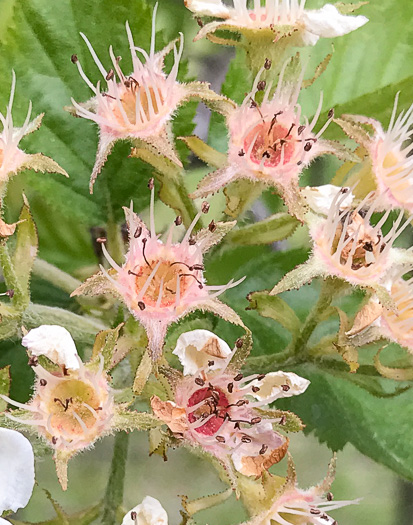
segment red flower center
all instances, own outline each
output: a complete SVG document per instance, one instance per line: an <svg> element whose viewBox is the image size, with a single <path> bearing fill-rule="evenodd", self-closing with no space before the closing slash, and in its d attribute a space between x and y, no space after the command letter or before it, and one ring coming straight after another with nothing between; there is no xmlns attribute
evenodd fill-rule
<svg viewBox="0 0 413 525"><path fill-rule="evenodd" d="M195 391L188 400L188 407L191 407L203 401L206 401L193 412L188 415L189 422L193 423L201 419L204 419L212 414L215 414L205 424L196 428L195 431L208 436L215 434L223 424L229 402L228 399L222 390L218 388L210 388L206 387Z"/></svg>
<svg viewBox="0 0 413 525"><path fill-rule="evenodd" d="M283 164L288 163L292 157L295 149L295 139L292 135L294 132L294 125L289 129L283 125L273 121L261 123L254 127L248 134L245 139L243 149L247 153L253 142L252 150L249 157L252 162L259 164L264 160L264 166L269 167L276 167L280 162L283 157Z"/></svg>

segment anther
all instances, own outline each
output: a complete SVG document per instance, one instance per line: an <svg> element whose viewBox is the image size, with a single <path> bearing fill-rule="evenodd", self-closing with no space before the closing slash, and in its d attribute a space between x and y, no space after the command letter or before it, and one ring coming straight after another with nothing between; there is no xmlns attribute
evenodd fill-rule
<svg viewBox="0 0 413 525"><path fill-rule="evenodd" d="M235 343L235 346L238 348L242 348L243 344L243 342L242 338L238 338Z"/></svg>
<svg viewBox="0 0 413 525"><path fill-rule="evenodd" d="M52 442L55 446L57 442L57 438L56 436L52 436Z"/></svg>
<svg viewBox="0 0 413 525"><path fill-rule="evenodd" d="M240 373L238 374L234 377L234 381L239 381L243 379L243 374Z"/></svg>
<svg viewBox="0 0 413 525"><path fill-rule="evenodd" d="M208 366L210 367L214 366L214 362L215 361L211 360L209 361L208 362Z"/></svg>
<svg viewBox="0 0 413 525"><path fill-rule="evenodd" d="M198 17L196 19L198 26L202 28L204 25L203 21Z"/></svg>
<svg viewBox="0 0 413 525"><path fill-rule="evenodd" d="M245 155L245 152L242 148L238 153L239 156L241 157Z"/></svg>
<svg viewBox="0 0 413 525"><path fill-rule="evenodd" d="M312 147L312 143L311 142L307 142L304 147L304 149L306 152L310 151Z"/></svg>
<svg viewBox="0 0 413 525"><path fill-rule="evenodd" d="M139 238L141 236L142 232L142 226L137 226L137 227L134 233L134 238Z"/></svg>
<svg viewBox="0 0 413 525"><path fill-rule="evenodd" d="M271 156L271 155L268 151L264 151L263 155L262 153L262 158L267 157L265 158L270 158Z"/></svg>
<svg viewBox="0 0 413 525"><path fill-rule="evenodd" d="M252 441L252 439L248 436L244 435L243 437L242 435L241 442L244 443L251 443Z"/></svg>
<svg viewBox="0 0 413 525"><path fill-rule="evenodd" d="M260 381L264 379L265 378L265 374L261 374L257 376L257 380Z"/></svg>
<svg viewBox="0 0 413 525"><path fill-rule="evenodd" d="M264 63L264 67L267 71L268 70L271 68L272 62L270 59L266 58Z"/></svg>
<svg viewBox="0 0 413 525"><path fill-rule="evenodd" d="M44 379L40 379L39 383L41 387L42 386L46 386L47 385L47 381Z"/></svg>
<svg viewBox="0 0 413 525"><path fill-rule="evenodd" d="M297 134L300 135L301 135L304 130L305 130L306 126L302 125L298 127Z"/></svg>
<svg viewBox="0 0 413 525"><path fill-rule="evenodd" d="M330 119L334 117L334 110L335 109L331 108L328 113L328 118Z"/></svg>
<svg viewBox="0 0 413 525"><path fill-rule="evenodd" d="M363 246L366 251L371 252L373 251L373 246L371 242L366 242L365 241L364 246Z"/></svg>
<svg viewBox="0 0 413 525"><path fill-rule="evenodd" d="M28 361L28 365L31 367L36 367L38 364L38 358L35 356L31 356Z"/></svg>
<svg viewBox="0 0 413 525"><path fill-rule="evenodd" d="M178 215L175 220L175 222L174 220L176 226L178 226L182 224L182 217Z"/></svg>
<svg viewBox="0 0 413 525"><path fill-rule="evenodd" d="M102 244L107 242L107 238L103 237L98 237L96 240L97 243Z"/></svg>
<svg viewBox="0 0 413 525"><path fill-rule="evenodd" d="M113 69L110 69L105 78L106 78L107 81L112 80L114 77L114 73Z"/></svg>
<svg viewBox="0 0 413 525"><path fill-rule="evenodd" d="M6 291L5 294L7 296L10 298L13 298L14 296L14 289L10 289Z"/></svg>
<svg viewBox="0 0 413 525"><path fill-rule="evenodd" d="M203 271L205 269L203 265L201 264L195 264L195 265L188 267L190 271Z"/></svg>
<svg viewBox="0 0 413 525"><path fill-rule="evenodd" d="M220 443L225 443L225 438L222 436L216 436L216 440Z"/></svg>
<svg viewBox="0 0 413 525"><path fill-rule="evenodd" d="M154 178L150 178L148 182L148 186L149 190L152 190L154 187Z"/></svg>
<svg viewBox="0 0 413 525"><path fill-rule="evenodd" d="M252 386L252 390L255 394L256 393L260 390L260 388L256 386Z"/></svg>
<svg viewBox="0 0 413 525"><path fill-rule="evenodd" d="M201 209L202 213L206 214L206 212L207 214L210 208L210 204L206 201L205 200L202 204Z"/></svg>
<svg viewBox="0 0 413 525"><path fill-rule="evenodd" d="M192 246L196 244L196 239L194 237L190 237L188 241L188 244Z"/></svg>
<svg viewBox="0 0 413 525"><path fill-rule="evenodd" d="M234 385L233 383L229 383L227 386L227 389L229 393L232 393L233 391Z"/></svg>
<svg viewBox="0 0 413 525"><path fill-rule="evenodd" d="M72 54L71 57L71 61L74 65L75 64L78 62L78 56L76 54Z"/></svg>
<svg viewBox="0 0 413 525"><path fill-rule="evenodd" d="M251 424L254 425L259 423L263 420L262 419L261 417L255 417L251 419Z"/></svg>
<svg viewBox="0 0 413 525"><path fill-rule="evenodd" d="M242 400L237 401L235 404L236 407L240 407L245 405L249 403L249 401L244 399L240 399Z"/></svg>
<svg viewBox="0 0 413 525"><path fill-rule="evenodd" d="M326 495L326 497L328 501L332 501L334 498L333 494L330 492L329 491Z"/></svg>
<svg viewBox="0 0 413 525"><path fill-rule="evenodd" d="M290 386L286 384L285 384L281 386L283 391L286 392L288 392L290 390Z"/></svg>
<svg viewBox="0 0 413 525"><path fill-rule="evenodd" d="M137 512L135 511L131 511L131 512L130 516L133 521L137 520Z"/></svg>
<svg viewBox="0 0 413 525"><path fill-rule="evenodd" d="M264 91L266 86L266 81L264 80L260 80L257 85L257 90L260 91Z"/></svg>
<svg viewBox="0 0 413 525"><path fill-rule="evenodd" d="M208 228L211 233L215 232L216 228L217 228L215 223L213 219L209 224L208 227Z"/></svg>
<svg viewBox="0 0 413 525"><path fill-rule="evenodd" d="M195 383L200 386L204 386L205 382L202 378L195 378Z"/></svg>
<svg viewBox="0 0 413 525"><path fill-rule="evenodd" d="M263 444L259 452L260 455L266 454L265 453L268 449L268 445L264 444Z"/></svg>
<svg viewBox="0 0 413 525"><path fill-rule="evenodd" d="M314 515L320 515L321 513L321 511L319 509L315 508L311 508L310 511L311 514Z"/></svg>
<svg viewBox="0 0 413 525"><path fill-rule="evenodd" d="M287 419L285 415L283 415L280 420L279 424L282 426L284 426L286 422L286 418Z"/></svg>
<svg viewBox="0 0 413 525"><path fill-rule="evenodd" d="M138 307L139 307L141 311L145 310L146 306L144 302L143 301L139 301L138 303Z"/></svg>

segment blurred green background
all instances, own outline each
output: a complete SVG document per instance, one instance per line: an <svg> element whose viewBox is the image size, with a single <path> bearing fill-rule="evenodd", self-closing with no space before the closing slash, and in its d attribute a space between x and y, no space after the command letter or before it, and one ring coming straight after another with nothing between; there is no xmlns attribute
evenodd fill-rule
<svg viewBox="0 0 413 525"><path fill-rule="evenodd" d="M27 192L39 232L41 257L82 278L96 263L90 232L91 226L103 226L109 212L121 219L121 207L133 198L136 210L145 212L148 197L145 185L152 170L135 159L127 159L128 147L118 146L96 185L94 197L88 196L88 180L96 149L96 130L92 124L73 119L62 110L73 95L79 102L91 96L70 61L70 54L78 53L87 72L96 82L97 74L78 34L81 29L90 37L100 56L106 57L109 44L113 43L128 60L126 37L123 24L128 19L144 46L148 47L150 21L142 2L133 0L0 0L0 62L1 66L0 97L4 109L9 91L11 67L16 70L18 81L14 115L22 120L29 99L33 100L35 112L46 111L44 126L24 144L29 151L41 151L52 156L69 172L71 179L66 181L54 175L26 174L15 178L8 194L9 218L15 218L21 204L21 190ZM402 88L401 107L413 101L413 27L413 3L409 0L372 0L359 11L372 19L366 28L334 41L335 52L327 73L302 95L303 111L310 115L317 106L320 88L324 90L324 111L333 106L338 110L365 113L387 122L396 92ZM411 472L413 416L405 407L413 405L413 397L407 393L388 400L378 400L359 386L351 385L353 398L348 417L339 420L346 406L337 411L337 418L328 423L336 399L325 410L326 399L313 394L310 411L299 412L310 431L324 415L330 431L319 433L321 440L331 443L330 434L337 440L352 441L365 452L375 443L374 458L413 480ZM337 479L332 489L336 499L364 498L359 505L342 509L333 514L341 525L409 525L413 523L413 486L385 466L363 455L348 442L339 454ZM159 456L148 457L147 436L135 432L130 439L124 508L132 508L147 495L158 498L169 513L171 525L179 523L180 494L193 498L216 492L224 488L211 466L182 450L170 451L166 464ZM269 288L284 273L306 257L305 232L300 232L287 244L278 245L276 250L291 250L284 256L270 247L238 248L210 261L209 275L216 283L245 274L249 277L240 289L227 297L238 309L254 332L254 354L277 352L288 340L288 336L272 322L245 311L247 291ZM58 485L51 456L47 455L37 461L37 486L30 504L17 514L17 518L35 522L53 516L53 510L42 489L48 489L56 500L70 513L95 504L103 498L110 467L113 439L106 438L93 449L76 457L69 465L69 490L63 494ZM157 47L183 31L185 38L185 57L188 76L211 82L213 88L219 91L235 50L218 46L205 40L193 43L198 26L180 0L159 0L157 27L162 30ZM292 436L291 447L302 487L310 486L324 477L332 452L310 432L307 436ZM12 397L24 402L29 397L32 378L23 349L17 341L6 341L0 347L0 366L12 363ZM198 522L213 525L231 525L246 519L242 506L232 498L223 505L200 514ZM33 299L41 303L65 307L77 312L78 306L63 293L35 277L32 284ZM279 199L268 191L254 206L246 221L262 218L280 209ZM316 184L329 181L337 163L322 160L314 164L302 181ZM287 298L302 317L316 299L317 283L300 293L292 294ZM325 39L314 49L303 51L309 55L309 72L331 50L332 42ZM227 83L224 89L234 98L241 97L251 83L240 68L238 83ZM225 129L215 115L209 139L218 149L225 150ZM196 134L207 140L209 111L200 105L196 118ZM178 114L176 134L189 134L195 107ZM192 188L207 169L192 158L193 173L188 177L188 187ZM172 213L160 204L157 215L158 225L170 220ZM230 341L234 333L220 322L217 329ZM362 423L370 417L373 422L380 421L380 428L370 427L368 433ZM322 6L324 1L308 0L307 8ZM342 137L335 128L328 131L330 138ZM259 276L254 257L261 257ZM285 465L281 464L273 470L282 473ZM238 73L232 65L234 79Z"/></svg>

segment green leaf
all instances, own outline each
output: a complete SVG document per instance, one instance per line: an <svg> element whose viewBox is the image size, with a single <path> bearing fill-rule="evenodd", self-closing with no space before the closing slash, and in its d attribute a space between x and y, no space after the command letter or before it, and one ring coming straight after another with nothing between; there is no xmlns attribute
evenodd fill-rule
<svg viewBox="0 0 413 525"><path fill-rule="evenodd" d="M10 387L10 365L3 368L0 368L0 394L8 396L9 395ZM7 402L0 399L0 412L2 412L6 410L7 406Z"/></svg>
<svg viewBox="0 0 413 525"><path fill-rule="evenodd" d="M227 237L226 240L238 245L245 245L268 244L285 239L292 235L300 223L296 218L286 213L279 213L269 217L265 220L254 223L230 232Z"/></svg>
<svg viewBox="0 0 413 525"><path fill-rule="evenodd" d="M278 322L293 334L299 331L301 326L301 322L291 308L284 300L277 296L272 296L267 292L253 292L247 297L250 302L250 309L256 310L261 316L273 319Z"/></svg>
<svg viewBox="0 0 413 525"><path fill-rule="evenodd" d="M277 401L277 407L286 408L298 414L306 426L306 432L314 432L321 442L325 442L332 450L341 450L347 442L352 443L359 451L376 461L385 465L408 479L413 480L413 451L411 445L411 429L413 417L413 390L402 393L396 397L378 398L356 385L345 377L354 377L348 375L343 377L331 371L326 371L309 364L293 368L295 372L310 380L311 384L304 395Z"/></svg>

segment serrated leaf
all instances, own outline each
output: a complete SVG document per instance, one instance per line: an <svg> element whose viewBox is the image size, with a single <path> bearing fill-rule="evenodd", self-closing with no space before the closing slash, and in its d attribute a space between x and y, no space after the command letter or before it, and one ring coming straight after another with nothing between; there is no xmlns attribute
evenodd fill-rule
<svg viewBox="0 0 413 525"><path fill-rule="evenodd" d="M263 220L232 231L227 235L226 240L234 244L241 245L248 245L267 244L285 239L292 235L300 223L296 218L286 213L278 213Z"/></svg>

